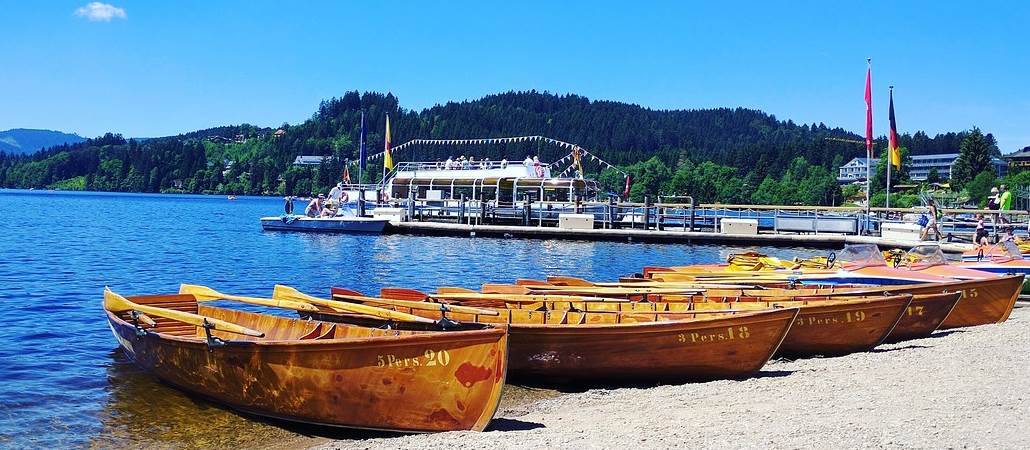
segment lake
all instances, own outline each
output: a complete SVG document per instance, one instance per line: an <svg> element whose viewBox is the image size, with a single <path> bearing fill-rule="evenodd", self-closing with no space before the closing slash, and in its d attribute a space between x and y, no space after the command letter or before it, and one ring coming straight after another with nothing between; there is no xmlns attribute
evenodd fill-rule
<svg viewBox="0 0 1030 450"><path fill-rule="evenodd" d="M390 285L432 290L439 286L478 287L481 283L563 274L607 281L639 271L642 266L721 262L728 254L749 249L740 247L544 240L436 237L400 235L373 236L263 232L257 218L281 213L281 198L240 197L236 202L217 196L80 193L0 189L0 300L5 309L0 320L0 447L96 447L153 446L181 448L259 446L295 438L306 432L288 425L249 418L170 388L135 368L116 347L100 305L104 285L122 294L176 293L180 283L204 284L226 293L269 297L274 283L288 284L308 293L325 294L332 284L372 293ZM757 248L763 252L790 257L819 250Z"/></svg>

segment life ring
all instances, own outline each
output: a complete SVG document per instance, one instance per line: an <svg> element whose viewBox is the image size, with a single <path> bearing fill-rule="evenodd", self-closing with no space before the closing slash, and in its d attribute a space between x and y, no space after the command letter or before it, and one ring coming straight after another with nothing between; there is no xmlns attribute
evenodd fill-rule
<svg viewBox="0 0 1030 450"><path fill-rule="evenodd" d="M341 194L340 200L341 204L348 203L349 201L349 196L347 192L348 191L342 191Z"/></svg>

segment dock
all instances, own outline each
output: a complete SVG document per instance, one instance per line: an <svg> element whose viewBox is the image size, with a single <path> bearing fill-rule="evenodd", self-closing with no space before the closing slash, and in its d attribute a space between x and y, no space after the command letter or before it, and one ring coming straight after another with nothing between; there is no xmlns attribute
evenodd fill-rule
<svg viewBox="0 0 1030 450"><path fill-rule="evenodd" d="M666 243L756 246L805 247L840 249L846 244L875 244L883 248L893 248L908 249L916 245L929 243L925 241L887 239L877 236L864 236L841 234L791 234L771 232L763 232L756 234L726 234L707 231L683 231L623 228L617 229L576 229L542 226L468 224L440 222L391 222L383 232L393 234L429 235L442 236L517 238ZM973 244L941 242L941 250L947 253L960 253L974 248Z"/></svg>

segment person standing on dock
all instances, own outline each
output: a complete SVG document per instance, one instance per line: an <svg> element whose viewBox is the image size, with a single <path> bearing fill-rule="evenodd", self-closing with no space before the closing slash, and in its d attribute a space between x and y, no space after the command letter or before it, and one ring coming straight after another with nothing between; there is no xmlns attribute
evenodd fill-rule
<svg viewBox="0 0 1030 450"><path fill-rule="evenodd" d="M292 215L294 210L293 197L291 196L288 196L284 197L284 210L286 215Z"/></svg>
<svg viewBox="0 0 1030 450"><path fill-rule="evenodd" d="M1012 211L1012 193L1008 192L1008 186L1002 183L1001 188L1001 196L998 197L998 205L1001 210L1001 214L999 216L1006 230L1010 228L1009 224L1011 220L1008 216L1007 211Z"/></svg>
<svg viewBox="0 0 1030 450"><path fill-rule="evenodd" d="M928 222L922 231L920 236L920 240L925 240L927 237L930 231L934 231L935 241L939 241L942 236L938 224L941 215L935 201L932 198L928 199L929 213L929 218Z"/></svg>
<svg viewBox="0 0 1030 450"><path fill-rule="evenodd" d="M340 182L330 190L328 198L332 201L339 203L343 194L343 184L344 183Z"/></svg>

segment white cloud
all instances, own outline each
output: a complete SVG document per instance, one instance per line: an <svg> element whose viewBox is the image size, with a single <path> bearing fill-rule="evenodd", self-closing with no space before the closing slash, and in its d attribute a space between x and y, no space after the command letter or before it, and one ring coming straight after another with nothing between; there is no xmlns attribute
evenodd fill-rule
<svg viewBox="0 0 1030 450"><path fill-rule="evenodd" d="M124 9L113 6L114 5L98 2L91 2L86 5L79 8L75 12L75 16L83 17L91 21L101 21L108 22L114 19L126 19L127 15Z"/></svg>

